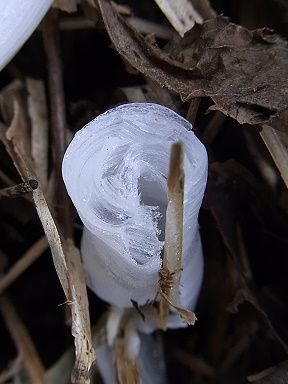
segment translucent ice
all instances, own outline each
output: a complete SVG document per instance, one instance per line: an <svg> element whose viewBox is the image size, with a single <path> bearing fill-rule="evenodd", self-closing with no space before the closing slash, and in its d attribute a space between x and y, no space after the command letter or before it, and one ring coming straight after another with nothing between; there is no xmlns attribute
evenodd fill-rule
<svg viewBox="0 0 288 384"><path fill-rule="evenodd" d="M167 176L169 164L170 149L173 142L182 141L185 149L184 166L185 177L184 198L183 272L181 278L181 306L190 309L195 305L201 284L203 269L202 251L197 219L206 184L207 172L207 155L204 147L191 130L191 124L168 108L159 105L146 103L121 105L99 116L78 132L67 149L63 162L63 177L69 194L84 224L84 228L81 250L89 287L104 300L118 307L132 307L131 299L141 305L154 300L157 293L165 224L165 215L167 203Z"/></svg>

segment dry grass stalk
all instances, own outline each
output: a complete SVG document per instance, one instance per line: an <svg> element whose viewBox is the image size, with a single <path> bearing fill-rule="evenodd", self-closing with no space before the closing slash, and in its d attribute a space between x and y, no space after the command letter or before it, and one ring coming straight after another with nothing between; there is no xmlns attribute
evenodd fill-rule
<svg viewBox="0 0 288 384"><path fill-rule="evenodd" d="M12 362L8 368L0 372L0 384L5 383L9 380L13 379L15 375L19 374L20 370L22 369L23 359L21 355L19 354Z"/></svg>
<svg viewBox="0 0 288 384"><path fill-rule="evenodd" d="M48 246L48 242L46 236L43 236L33 244L15 264L11 268L6 274L0 277L0 296L23 272L47 250Z"/></svg>
<svg viewBox="0 0 288 384"><path fill-rule="evenodd" d="M33 198L37 212L45 232L51 251L55 267L60 281L68 302L71 302L72 322L72 333L75 339L75 349L76 359L72 376L72 382L79 384L88 384L90 380L88 374L91 365L95 358L95 355L91 340L91 334L88 309L88 302L84 277L79 251L74 246L71 240L65 241L66 251L64 254L59 233L41 188L40 187L33 191ZM0 137L24 181L31 178L34 179L35 175L31 153L29 124L24 106L26 106L19 93L19 87L12 86L8 90L9 101L7 98L0 98L1 105L7 113L7 123L10 127L5 131L0 125Z"/></svg>
<svg viewBox="0 0 288 384"><path fill-rule="evenodd" d="M261 130L260 134L274 161L276 165L287 188L288 188L288 137L286 133L278 131L266 125L264 125Z"/></svg>
<svg viewBox="0 0 288 384"><path fill-rule="evenodd" d="M66 135L66 112L64 90L64 84L61 58L60 35L58 25L58 12L52 9L47 15L43 24L43 34L44 46L46 54L48 72L48 76L50 111L50 119L54 152L54 161L55 179L56 181L54 199L58 204L58 219L61 224L65 238L73 237L72 215L71 204L68 198L62 178L62 161L66 147L67 140Z"/></svg>
<svg viewBox="0 0 288 384"><path fill-rule="evenodd" d="M39 356L32 340L25 326L20 318L17 313L14 307L7 297L1 295L0 302L0 309L3 317L20 355L22 356L23 360L24 367L29 377L31 384L48 384L49 382L45 375L45 369L43 364Z"/></svg>
<svg viewBox="0 0 288 384"><path fill-rule="evenodd" d="M46 191L48 180L48 119L47 104L44 83L39 80L35 80L31 78L26 78L26 86L28 93L28 111L31 123L31 152L35 167L35 172L40 182L43 191Z"/></svg>
<svg viewBox="0 0 288 384"><path fill-rule="evenodd" d="M162 269L160 271L160 279L159 283L161 296L160 301L160 324L162 329L166 330L166 320L169 309L176 310L183 319L189 324L194 324L196 318L194 314L180 307L180 284L182 264L183 225L183 205L184 193L183 144L179 142L172 145L168 178L168 202L166 214L165 241L163 263Z"/></svg>
<svg viewBox="0 0 288 384"><path fill-rule="evenodd" d="M113 349L113 353L115 361L115 365L117 374L117 378L116 379L118 384L140 384L141 381L136 360L131 358L127 353L126 346L124 338L118 336L114 343Z"/></svg>

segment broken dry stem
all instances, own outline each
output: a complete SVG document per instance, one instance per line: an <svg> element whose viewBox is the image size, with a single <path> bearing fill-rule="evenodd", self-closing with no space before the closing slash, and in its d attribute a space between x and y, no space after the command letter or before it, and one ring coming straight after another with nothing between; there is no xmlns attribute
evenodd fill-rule
<svg viewBox="0 0 288 384"><path fill-rule="evenodd" d="M66 147L66 114L63 77L61 57L60 40L60 35L58 27L58 12L55 10L51 10L46 17L43 26L43 38L47 61L50 105L50 119L52 131L55 163L56 188L55 195L58 203L61 208L58 213L58 217L64 232L65 238L72 237L73 232L71 204L69 200L62 180L61 167L62 161Z"/></svg>
<svg viewBox="0 0 288 384"><path fill-rule="evenodd" d="M287 152L288 146L288 137L287 133L277 131L269 126L263 125L261 130L260 135L269 151L276 165L287 188L288 188L288 150Z"/></svg>
<svg viewBox="0 0 288 384"><path fill-rule="evenodd" d="M183 155L183 144L179 142L172 145L168 178L168 202L166 214L165 240L163 264L160 274L160 279L159 283L161 296L160 301L160 320L161 328L166 329L166 318L168 314L170 305L169 301L178 306L180 299L180 286L179 288L181 274L182 262L183 225L183 208L184 186Z"/></svg>
<svg viewBox="0 0 288 384"><path fill-rule="evenodd" d="M116 371L116 376L117 384L140 384L141 382L138 368L136 360L129 357L127 352L124 338L120 337L117 337L114 344L114 355Z"/></svg>
<svg viewBox="0 0 288 384"><path fill-rule="evenodd" d="M140 375L137 362L136 357L130 356L128 350L127 340L125 336L129 322L130 317L134 315L134 309L127 309L123 314L119 325L117 335L113 344L113 355L116 371L116 378L117 384L140 384L141 382Z"/></svg>
<svg viewBox="0 0 288 384"><path fill-rule="evenodd" d="M8 368L0 372L0 384L5 383L9 380L11 380L19 373L22 368L22 362L23 358L22 357L19 353L18 355L10 364Z"/></svg>
<svg viewBox="0 0 288 384"><path fill-rule="evenodd" d="M3 198L15 198L32 191L38 188L38 181L34 179L29 180L13 186L1 189L0 190L0 199Z"/></svg>

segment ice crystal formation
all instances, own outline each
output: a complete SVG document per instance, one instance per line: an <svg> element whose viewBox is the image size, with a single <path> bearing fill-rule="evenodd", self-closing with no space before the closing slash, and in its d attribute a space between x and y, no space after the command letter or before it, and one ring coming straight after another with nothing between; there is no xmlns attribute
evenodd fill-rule
<svg viewBox="0 0 288 384"><path fill-rule="evenodd" d="M168 108L159 105L146 103L121 105L97 117L77 133L68 148L63 161L63 176L69 194L84 224L84 228L81 250L89 287L100 297L111 304L123 308L132 306L131 299L141 305L154 300L157 293L163 246L167 200L167 177L171 144L180 140L184 145L185 154L184 159L185 180L184 191L184 227L183 250L183 270L181 280L181 305L187 308L192 308L196 301L201 283L203 266L201 245L198 228L198 214L206 183L207 171L207 155L204 147L192 132L190 123Z"/></svg>

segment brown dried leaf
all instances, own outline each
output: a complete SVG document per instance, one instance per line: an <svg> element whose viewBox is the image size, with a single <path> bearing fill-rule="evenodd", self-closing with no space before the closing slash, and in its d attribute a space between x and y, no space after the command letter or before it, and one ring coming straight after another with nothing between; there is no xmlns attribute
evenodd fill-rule
<svg viewBox="0 0 288 384"><path fill-rule="evenodd" d="M41 188L37 188L33 193L33 198L37 212L45 232L51 251L56 271L67 299L71 303L72 319L72 333L75 339L76 360L72 376L72 382L82 384L89 384L89 379L88 374L90 367L94 360L94 351L92 347L90 329L88 309L88 302L82 266L78 250L74 247L71 240L64 241L65 253L63 251L62 245L59 233L44 196ZM24 103L20 104L21 97L19 94L20 87L15 90L14 99L11 92L11 102L14 108L10 126L6 132L1 129L0 136L5 146L20 174L23 180L35 178L30 149L28 143L30 138L28 121L25 114ZM7 110L12 111L11 105L8 104Z"/></svg>
<svg viewBox="0 0 288 384"><path fill-rule="evenodd" d="M165 295L162 291L160 293L161 295L164 299L170 306L172 308L178 312L181 318L189 325L194 325L197 319L196 315L192 312L181 307L174 305L168 297L169 296Z"/></svg>
<svg viewBox="0 0 288 384"><path fill-rule="evenodd" d="M201 25L195 25L193 29L187 33L183 39L177 38L165 52L147 41L129 25L115 11L108 0L98 0L106 28L114 45L120 54L142 73L152 78L161 85L180 94L181 98L186 101L194 97L211 97L215 104L211 109L216 109L233 118L242 124L246 123L254 125L266 123L277 129L287 129L288 88L288 78L287 74L288 56L287 42L278 35L274 34L269 29L260 29L251 31L233 23L229 23L228 19L222 16L206 21Z"/></svg>

